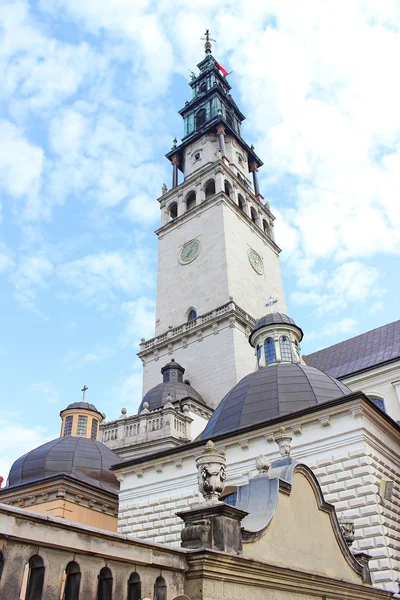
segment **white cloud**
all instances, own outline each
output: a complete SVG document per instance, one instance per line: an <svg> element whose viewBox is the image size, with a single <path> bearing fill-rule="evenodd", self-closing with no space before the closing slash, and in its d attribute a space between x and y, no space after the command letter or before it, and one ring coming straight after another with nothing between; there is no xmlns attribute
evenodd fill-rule
<svg viewBox="0 0 400 600"><path fill-rule="evenodd" d="M14 197L20 197L24 195L30 196L36 194L41 178L44 158L42 149L30 143L23 134L23 131L10 122L1 119L0 124L0 137L2 141L0 148L0 185L6 193Z"/></svg>
<svg viewBox="0 0 400 600"><path fill-rule="evenodd" d="M0 427L2 434L2 450L0 458L0 474L4 479L4 485L11 467L14 461L21 456L51 439L42 427L31 425L27 427L15 423L21 420L21 415L16 415L8 416L3 414L0 418Z"/></svg>
<svg viewBox="0 0 400 600"><path fill-rule="evenodd" d="M97 346L94 350L86 352L82 351L75 351L71 350L67 352L65 356L63 357L62 362L66 364L69 369L74 370L82 367L86 365L91 364L98 363L105 360L114 354L114 349L108 346Z"/></svg>
<svg viewBox="0 0 400 600"><path fill-rule="evenodd" d="M57 404L60 399L60 392L58 388L50 381L43 381L34 383L30 386L30 390L37 398L41 402L45 401L50 404Z"/></svg>
<svg viewBox="0 0 400 600"><path fill-rule="evenodd" d="M53 266L49 259L41 255L27 256L22 257L10 279L14 284L14 296L21 304L27 308L37 311L35 302L36 298L37 289L43 288L46 284L46 280L53 272Z"/></svg>
<svg viewBox="0 0 400 600"><path fill-rule="evenodd" d="M58 271L59 276L70 289L75 289L78 294L75 298L103 309L116 299L118 295L135 297L138 289L149 288L153 283L153 275L149 271L149 260L145 250L138 249L130 251L119 251L99 252L61 265Z"/></svg>
<svg viewBox="0 0 400 600"><path fill-rule="evenodd" d="M154 336L155 328L155 302L153 298L146 297L142 296L131 302L126 302L122 304L122 310L126 313L127 317L125 328L120 340L124 344L129 343L137 345L140 337L150 338Z"/></svg>
<svg viewBox="0 0 400 600"><path fill-rule="evenodd" d="M312 310L316 310L322 315L332 312L342 311L351 303L363 304L371 297L376 297L384 294L385 290L378 286L380 274L376 268L368 266L358 261L350 261L339 266L332 272L320 273L320 278L315 280L310 279L314 285L312 289L306 291L296 290L291 297L294 303L300 305L307 306Z"/></svg>

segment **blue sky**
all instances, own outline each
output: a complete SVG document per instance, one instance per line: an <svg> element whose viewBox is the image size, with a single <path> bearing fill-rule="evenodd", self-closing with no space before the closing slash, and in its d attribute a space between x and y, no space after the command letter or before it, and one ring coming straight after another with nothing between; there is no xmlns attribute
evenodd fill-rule
<svg viewBox="0 0 400 600"><path fill-rule="evenodd" d="M0 289L1 439L0 475L6 476L10 463L24 452L59 434L59 410L79 398L83 383L89 386L87 398L113 419L124 405L133 413L141 399L141 363L136 357L139 338L152 336L156 275L156 238L153 233L159 222L158 198L163 181L170 183L171 171L164 155L184 133L178 111L190 96L189 73L203 57L201 37L208 26L216 40L214 55L229 71L234 98L247 116L242 133L265 163L260 173L262 192L274 211L289 313L305 330L305 354L398 318L400 227L400 85L396 76L400 44L400 6L397 1L349 0L345 3L317 0L260 1L249 4L238 0L157 2L122 0L40 0L33 2L3 0L0 7L0 136Z"/></svg>

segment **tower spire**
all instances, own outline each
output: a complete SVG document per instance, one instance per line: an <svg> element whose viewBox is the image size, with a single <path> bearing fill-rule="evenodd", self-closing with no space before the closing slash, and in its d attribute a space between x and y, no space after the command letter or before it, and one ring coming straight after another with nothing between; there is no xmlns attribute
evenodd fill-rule
<svg viewBox="0 0 400 600"><path fill-rule="evenodd" d="M212 46L211 42L216 42L216 40L210 37L210 34L209 29L206 29L205 33L205 37L201 38L201 40L205 40L205 44L204 45L206 54L211 54L212 52Z"/></svg>

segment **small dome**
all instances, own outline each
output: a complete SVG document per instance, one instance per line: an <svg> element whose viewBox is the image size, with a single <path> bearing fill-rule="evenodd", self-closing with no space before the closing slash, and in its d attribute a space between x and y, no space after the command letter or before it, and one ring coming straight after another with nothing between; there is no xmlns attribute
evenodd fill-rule
<svg viewBox="0 0 400 600"><path fill-rule="evenodd" d="M258 423L320 404L351 393L345 385L315 368L300 364L290 363L279 363L260 369L246 376L235 386L231 389L218 406L201 436L203 439L240 428Z"/></svg>
<svg viewBox="0 0 400 600"><path fill-rule="evenodd" d="M183 381L183 376L185 369L173 359L160 369L163 376L163 382L150 389L145 395L139 407L139 414L144 408L148 408L150 411L162 408L169 402L179 401L188 397L204 405L206 404L199 393L186 382ZM147 402L147 407L144 406Z"/></svg>
<svg viewBox="0 0 400 600"><path fill-rule="evenodd" d="M196 401L201 404L206 405L200 394L193 388L189 385L182 382L174 381L161 383L150 389L145 395L138 411L140 414L144 407L144 403L148 403L150 411L164 407L167 402L173 402L181 400L188 397Z"/></svg>
<svg viewBox="0 0 400 600"><path fill-rule="evenodd" d="M86 402L81 401L79 402L75 402L70 404L64 409L60 412L60 415L64 412L68 410L77 410L81 409L91 411L96 413L101 416L103 416L102 415L94 405Z"/></svg>
<svg viewBox="0 0 400 600"><path fill-rule="evenodd" d="M303 332L300 327L296 325L295 321L285 314L274 312L266 315L260 318L256 323L249 338L250 344L255 332L265 326L277 324L284 324L291 325L297 328L301 334L301 340L303 337Z"/></svg>
<svg viewBox="0 0 400 600"><path fill-rule="evenodd" d="M70 475L85 482L112 492L118 492L119 484L114 474L110 469L111 465L122 462L120 457L100 442L88 438L67 436L50 441L24 455L15 461L11 468L7 483L8 488L39 481L45 478L62 474Z"/></svg>

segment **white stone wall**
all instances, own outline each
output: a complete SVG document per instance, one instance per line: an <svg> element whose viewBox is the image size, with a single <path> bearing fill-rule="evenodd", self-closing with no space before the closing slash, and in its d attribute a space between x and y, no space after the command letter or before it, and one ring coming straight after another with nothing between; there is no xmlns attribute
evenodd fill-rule
<svg viewBox="0 0 400 600"><path fill-rule="evenodd" d="M263 236L258 236L251 225L242 219L238 218L236 211L229 205L224 205L224 232L226 243L226 266L227 270L229 295L233 297L236 303L247 312L257 319L267 313L266 303L270 296L279 300L274 306L274 311L286 313L286 308L278 254L266 240ZM264 272L261 276L254 270L249 261L248 252L253 248L263 259Z"/></svg>
<svg viewBox="0 0 400 600"><path fill-rule="evenodd" d="M339 515L351 517L355 521L356 535L355 548L373 556L370 565L374 584L389 591L398 591L400 512L400 465L399 444L353 404L350 408L341 408L334 413L320 412L316 418L300 421L293 420L290 425L293 437L292 446L292 457L308 465L314 470L322 487L326 500L334 504ZM134 533L141 538L179 545L181 522L174 512L191 507L197 500L197 483L193 451L190 455L167 458L158 465L158 471L151 465L142 465L125 474L121 483L119 531L123 533ZM262 430L221 442L216 446L227 454L227 486L244 485L255 473L255 458L264 453L270 461L278 458L277 446L273 440L274 429L266 427ZM379 494L379 485L382 477L395 480L395 489L391 501L382 500Z"/></svg>
<svg viewBox="0 0 400 600"><path fill-rule="evenodd" d="M374 369L353 376L340 378L351 390L356 391L361 389L367 395L375 396L383 399L386 412L396 421L400 421L400 361L386 365L380 365Z"/></svg>
<svg viewBox="0 0 400 600"><path fill-rule="evenodd" d="M223 209L221 204L204 206L201 212L194 212L192 217L188 213L187 218L181 227L172 229L159 238L157 294L156 321L156 335L168 330L169 326L176 327L187 320L187 312L190 307L195 307L197 314L205 313L229 301L229 295L224 233L223 228ZM197 258L188 264L181 264L178 259L180 251L184 244L194 238L198 239L200 243L200 252Z"/></svg>
<svg viewBox="0 0 400 600"><path fill-rule="evenodd" d="M152 354L148 356L143 367L143 394L156 385L162 382L160 370L172 357L185 368L184 379L189 379L191 386L200 393L208 406L215 407L223 397L237 382L244 370L254 365L254 349L249 345L246 334L232 327L226 319L223 324L214 330L211 326L204 330L204 334L200 337L195 336L187 338L187 344L183 344L181 340L172 345L172 350L167 343L160 350L157 358ZM237 366L241 373L237 373Z"/></svg>

